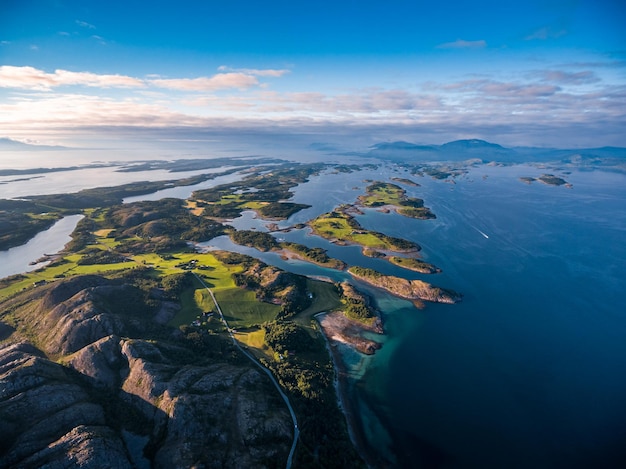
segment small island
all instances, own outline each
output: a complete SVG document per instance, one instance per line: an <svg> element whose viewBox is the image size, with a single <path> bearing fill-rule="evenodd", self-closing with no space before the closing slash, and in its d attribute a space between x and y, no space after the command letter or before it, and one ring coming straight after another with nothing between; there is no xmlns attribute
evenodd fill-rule
<svg viewBox="0 0 626 469"><path fill-rule="evenodd" d="M388 211L392 210L401 215L412 218L421 219L432 219L436 218L435 214L431 212L429 208L425 207L423 199L407 197L404 189L394 184L382 182L375 182L366 187L366 194L358 198L359 205L372 208L376 207L384 211Z"/></svg>
<svg viewBox="0 0 626 469"><path fill-rule="evenodd" d="M392 256L388 258L389 262L404 268L410 270L425 274L430 274L441 273L441 269L431 264L415 258L409 257Z"/></svg>
<svg viewBox="0 0 626 469"><path fill-rule="evenodd" d="M409 179L405 178L393 177L392 180L396 182L410 186L417 187L421 187L421 185Z"/></svg>
<svg viewBox="0 0 626 469"><path fill-rule="evenodd" d="M364 229L353 216L348 213L350 206L342 206L331 212L323 214L307 223L312 229L314 234L330 240L335 243L340 244L357 244L362 246L363 248L388 250L398 252L415 252L421 250L420 246L413 242L399 238L392 237L381 233Z"/></svg>
<svg viewBox="0 0 626 469"><path fill-rule="evenodd" d="M354 277L369 284L385 290L394 295L403 298L411 300L422 300L432 302L453 304L458 302L462 299L462 295L452 290L441 288L419 280L408 280L400 277L384 275L372 269L354 266L347 270Z"/></svg>
<svg viewBox="0 0 626 469"><path fill-rule="evenodd" d="M570 188L572 187L572 184L567 182L566 180L560 177L556 176L552 174L543 174L537 178L529 177L520 177L519 180L527 184L531 184L533 182L538 181L543 183L547 185L556 186L564 186Z"/></svg>

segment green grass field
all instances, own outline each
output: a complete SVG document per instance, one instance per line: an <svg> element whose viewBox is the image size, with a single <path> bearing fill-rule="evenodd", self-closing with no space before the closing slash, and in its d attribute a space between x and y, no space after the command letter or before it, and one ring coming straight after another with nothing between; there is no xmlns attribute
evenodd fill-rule
<svg viewBox="0 0 626 469"><path fill-rule="evenodd" d="M405 197L405 190L395 184L378 182L367 187L367 194L359 197L359 201L366 206L372 206L391 205L398 206Z"/></svg>
<svg viewBox="0 0 626 469"><path fill-rule="evenodd" d="M249 327L262 324L275 319L280 307L276 305L258 301L255 297L254 292L242 289L238 287L215 291L214 293L219 304L227 321L232 328L243 327Z"/></svg>
<svg viewBox="0 0 626 469"><path fill-rule="evenodd" d="M378 235L361 228L357 228L350 226L347 216L339 213L338 216L332 216L325 214L309 222L315 234L328 239L336 239L340 241L358 244L364 247L376 249L393 249L393 246Z"/></svg>

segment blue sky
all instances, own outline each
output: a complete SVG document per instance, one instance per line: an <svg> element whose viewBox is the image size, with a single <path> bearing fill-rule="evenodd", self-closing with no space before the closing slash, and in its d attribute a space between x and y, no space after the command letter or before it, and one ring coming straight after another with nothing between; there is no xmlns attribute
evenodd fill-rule
<svg viewBox="0 0 626 469"><path fill-rule="evenodd" d="M321 136L351 134L369 144L382 140L402 139L422 143L440 143L458 138L477 137L507 145L582 147L626 144L626 2L617 0L465 1L431 2L398 0L376 1L185 1L3 0L0 4L0 136L46 143L79 144L114 139L116 134L145 136L157 131L174 139L201 136L209 127L215 135L248 131Z"/></svg>

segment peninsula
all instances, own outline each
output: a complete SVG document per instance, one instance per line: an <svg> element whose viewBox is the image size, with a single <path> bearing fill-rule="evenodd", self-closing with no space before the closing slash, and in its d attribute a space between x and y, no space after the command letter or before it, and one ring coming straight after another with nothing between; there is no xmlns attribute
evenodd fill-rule
<svg viewBox="0 0 626 469"><path fill-rule="evenodd" d="M419 280L409 280L394 276L383 275L372 269L360 267L349 267L348 272L354 277L367 283L387 291L399 297L411 300L423 300L432 302L453 304L461 300L462 295L452 290L441 288Z"/></svg>

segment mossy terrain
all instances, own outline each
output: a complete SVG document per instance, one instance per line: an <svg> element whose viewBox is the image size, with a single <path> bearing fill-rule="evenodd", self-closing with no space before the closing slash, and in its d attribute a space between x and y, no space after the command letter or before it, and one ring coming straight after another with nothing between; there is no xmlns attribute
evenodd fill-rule
<svg viewBox="0 0 626 469"><path fill-rule="evenodd" d="M58 212L50 212L48 208L32 202L20 200L0 200L0 250L5 250L25 243L37 233L48 228L63 215Z"/></svg>
<svg viewBox="0 0 626 469"><path fill-rule="evenodd" d="M322 248L310 248L302 244L289 242L283 242L279 245L284 250L294 254L298 258L321 266L338 270L343 270L348 266L342 261L329 257L326 250Z"/></svg>
<svg viewBox="0 0 626 469"><path fill-rule="evenodd" d="M366 194L359 197L358 200L360 204L366 207L384 207L388 206L394 209L397 213L411 218L424 219L432 219L437 217L426 207L424 207L424 201L418 198L406 197L406 191L397 185L384 182L375 182L366 187Z"/></svg>
<svg viewBox="0 0 626 469"><path fill-rule="evenodd" d="M348 207L340 207L334 211L320 215L320 216L308 222L314 233L324 238L340 243L351 243L360 245L365 248L386 250L400 252L407 252L416 251L420 249L417 244L407 240L388 236L382 233L364 229L353 216L347 213Z"/></svg>
<svg viewBox="0 0 626 469"><path fill-rule="evenodd" d="M418 259L407 257L392 256L388 258L389 262L404 268L414 271L426 274L440 273L441 269L429 263L422 261Z"/></svg>
<svg viewBox="0 0 626 469"><path fill-rule="evenodd" d="M362 293L357 290L350 284L344 281L340 286L344 314L350 319L360 322L368 326L372 326L378 317L370 299Z"/></svg>
<svg viewBox="0 0 626 469"><path fill-rule="evenodd" d="M220 219L237 218L243 210L255 210L264 218L276 220L285 219L297 212L310 206L285 201L292 197L291 188L307 181L310 176L319 172L325 166L317 164L307 165L281 165L271 168L268 172L267 168L255 172L240 181L194 192L192 199L196 206L204 209L204 216Z"/></svg>

